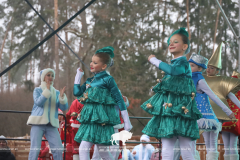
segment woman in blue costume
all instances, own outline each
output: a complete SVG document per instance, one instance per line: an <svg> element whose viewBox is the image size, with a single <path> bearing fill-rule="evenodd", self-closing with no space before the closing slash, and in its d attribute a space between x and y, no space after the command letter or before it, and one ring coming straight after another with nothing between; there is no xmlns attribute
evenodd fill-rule
<svg viewBox="0 0 240 160"><path fill-rule="evenodd" d="M41 85L35 88L33 93L33 97L34 103L33 108L31 114L28 119L27 124L32 126L30 134L31 144L28 160L34 160L38 159L39 154L43 135L45 136L49 143L53 156L54 160L62 160L62 153L63 149L61 139L58 130L59 126L58 113L58 108L64 111L68 109L68 102L67 97L64 92L65 92L65 86L61 91L56 90L53 86L55 77L55 71L50 68L46 68L40 72Z"/></svg>
<svg viewBox="0 0 240 160"><path fill-rule="evenodd" d="M213 110L209 101L209 97L227 114L229 118L233 118L234 115L232 111L218 98L210 88L206 82L202 74L207 68L208 63L208 59L204 57L199 54L192 54L192 55L189 60L192 72L192 78L194 82L197 92L195 99L199 110L202 113L203 117L197 121L199 129L203 132L203 136L205 141L207 152L206 159L209 160L218 160L219 154L217 150L217 145L218 135L219 133L222 129L222 125L217 118ZM195 151L195 159L197 160L201 160L197 151ZM193 148L196 148L196 141L193 141ZM178 156L174 159L179 159L180 156Z"/></svg>
<svg viewBox="0 0 240 160"><path fill-rule="evenodd" d="M119 115L114 107L117 105L121 111L121 114L124 120L124 129L129 131L132 127L128 115L124 101L120 92L114 79L111 75L107 74L106 69L114 64L112 58L114 57L113 48L109 46L110 47L105 47L96 51L95 55L92 57L92 61L90 64L91 72L95 73L95 76L87 79L87 80L84 84L80 86L80 81L83 75L82 71L78 69L77 74L75 78L75 82L73 92L74 94L84 106L79 117L79 121L81 125L75 137L75 141L81 143L79 147L79 158L82 160L90 160L89 151L93 144L96 144L100 150L104 149L104 152L98 152L103 160L112 160L113 158L110 152L105 150L111 145L111 135L115 133L113 126L121 123L120 120Z"/></svg>
<svg viewBox="0 0 240 160"><path fill-rule="evenodd" d="M165 76L160 83L159 83L152 89L156 94L140 106L148 113L153 115L153 118L149 121L147 125L142 132L152 137L162 140L162 159L167 160L172 160L174 156L174 145L178 137L180 144L182 156L184 160L193 160L194 158L191 150L192 140L195 140L199 138L199 131L197 123L197 120L201 118L202 115L197 108L196 103L194 99L196 90L194 84L192 80L192 74L189 63L184 55L189 53L190 47L190 43L188 37L188 33L184 28L180 28L171 35L168 40L168 47L171 53L174 57L170 64L165 63L158 59L153 55L149 56L148 60L154 65L165 72Z"/></svg>

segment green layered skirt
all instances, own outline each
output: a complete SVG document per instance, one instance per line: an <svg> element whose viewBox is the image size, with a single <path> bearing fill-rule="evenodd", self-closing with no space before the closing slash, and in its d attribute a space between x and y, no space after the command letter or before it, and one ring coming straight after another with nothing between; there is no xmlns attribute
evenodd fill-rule
<svg viewBox="0 0 240 160"><path fill-rule="evenodd" d="M163 78L162 82L157 84L153 89L156 94L154 95L148 100L141 105L141 108L153 116L153 117L148 123L142 132L152 137L158 138L171 138L174 136L179 136L188 137L193 140L200 139L198 126L196 121L202 117L202 115L198 109L194 98L191 93L196 93L195 87L191 78L188 78L176 76L167 76ZM172 107L164 106L165 103L171 103ZM147 108L148 103L152 104L152 108ZM189 111L185 113L183 107L184 107Z"/></svg>
<svg viewBox="0 0 240 160"><path fill-rule="evenodd" d="M111 97L111 93L106 89L104 89L95 87L93 88L89 88L84 92L89 94L88 95L88 99L83 102L84 106L81 112L81 118L77 120L81 123L81 124L76 135L74 140L80 143L82 141L86 141L91 142L95 144L100 144L111 145L111 135L115 133L114 132L113 126L121 123L119 115L116 110L115 107L116 104L114 99ZM85 95L83 95L79 97L77 98L79 99Z"/></svg>

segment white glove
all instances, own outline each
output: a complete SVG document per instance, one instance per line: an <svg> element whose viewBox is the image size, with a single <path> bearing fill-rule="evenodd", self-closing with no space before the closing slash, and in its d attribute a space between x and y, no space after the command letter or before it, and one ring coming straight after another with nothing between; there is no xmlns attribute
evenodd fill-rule
<svg viewBox="0 0 240 160"><path fill-rule="evenodd" d="M77 69L77 75L76 73L74 84L80 84L82 76L84 75L84 72L80 71L82 69L80 68Z"/></svg>
<svg viewBox="0 0 240 160"><path fill-rule="evenodd" d="M121 114L124 121L124 130L130 131L132 128L131 121L130 123L129 116L127 110L123 110L122 112L121 110Z"/></svg>
<svg viewBox="0 0 240 160"><path fill-rule="evenodd" d="M129 103L128 98L125 96L122 97L126 99L126 101L124 100L126 107L127 108L128 108L130 104Z"/></svg>
<svg viewBox="0 0 240 160"><path fill-rule="evenodd" d="M151 63L157 67L158 68L159 68L159 64L163 61L156 59L158 58L154 57L150 59L150 63Z"/></svg>

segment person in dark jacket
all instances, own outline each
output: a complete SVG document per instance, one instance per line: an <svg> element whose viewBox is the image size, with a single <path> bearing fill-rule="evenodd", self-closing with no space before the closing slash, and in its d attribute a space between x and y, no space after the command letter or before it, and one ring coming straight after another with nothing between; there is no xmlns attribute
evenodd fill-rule
<svg viewBox="0 0 240 160"><path fill-rule="evenodd" d="M0 160L16 160L14 155L12 154L10 149L7 145L7 141L3 139L6 139L6 136L5 138L2 134L0 137Z"/></svg>

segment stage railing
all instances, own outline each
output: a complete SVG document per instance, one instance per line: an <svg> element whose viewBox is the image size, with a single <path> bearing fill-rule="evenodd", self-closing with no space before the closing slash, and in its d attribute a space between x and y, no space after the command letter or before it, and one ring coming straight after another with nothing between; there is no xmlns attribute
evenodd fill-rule
<svg viewBox="0 0 240 160"><path fill-rule="evenodd" d="M160 160L161 154L161 139L158 139L159 142L142 142L138 141L130 142L125 142L126 144L137 143L155 144L159 144L159 160ZM15 113L20 113L31 114L31 111L22 111L6 110L0 110L0 112ZM64 142L64 155L63 159L65 160L66 152L66 124L65 122L64 138L65 139L61 141ZM0 140L11 140L26 141L30 141L30 139L21 139L5 138L7 139L0 138ZM128 118L133 119L150 119L153 117L139 117L131 116ZM205 143L196 143L196 145L205 145ZM64 117L66 123L66 116L63 114L58 114L61 115ZM222 143L218 143L218 145L225 145ZM239 144L237 145L240 145L240 141L239 139ZM46 141L48 140L44 140L42 141Z"/></svg>

